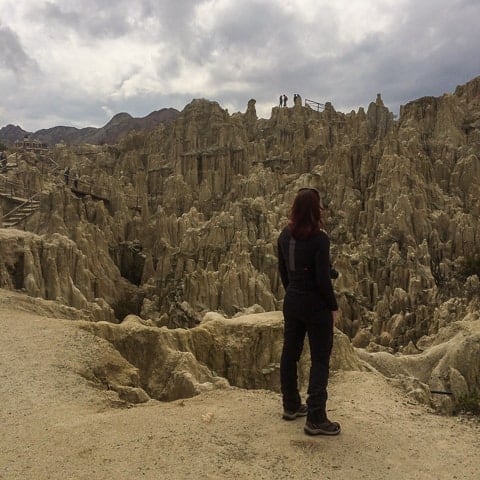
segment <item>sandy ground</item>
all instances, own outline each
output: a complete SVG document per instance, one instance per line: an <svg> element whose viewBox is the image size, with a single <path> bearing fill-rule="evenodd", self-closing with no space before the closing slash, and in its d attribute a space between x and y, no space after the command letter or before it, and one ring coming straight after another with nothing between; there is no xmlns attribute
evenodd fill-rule
<svg viewBox="0 0 480 480"><path fill-rule="evenodd" d="M304 419L288 422L281 420L280 395L267 391L232 389L208 392L194 398L165 403L152 400L145 404L129 407L117 400L116 394L95 387L75 372L77 365L86 359L93 362L100 344L97 339L78 327L78 322L45 317L19 308L0 299L0 479L118 479L363 479L480 480L480 426L477 420L436 416L424 406L413 404L383 377L371 373L341 372L333 375L330 386L329 417L342 423L343 433L337 437L308 437L303 432Z"/></svg>

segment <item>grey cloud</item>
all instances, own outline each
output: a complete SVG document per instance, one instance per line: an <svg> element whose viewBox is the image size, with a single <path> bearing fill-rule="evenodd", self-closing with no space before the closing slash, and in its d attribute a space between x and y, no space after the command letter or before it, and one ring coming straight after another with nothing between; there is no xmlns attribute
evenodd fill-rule
<svg viewBox="0 0 480 480"><path fill-rule="evenodd" d="M18 75L30 70L37 70L37 65L35 61L27 55L22 46L18 35L8 27L4 26L0 26L0 64Z"/></svg>
<svg viewBox="0 0 480 480"><path fill-rule="evenodd" d="M201 24L196 12L202 1L120 0L114 3L97 0L70 0L42 2L29 17L30 22L40 22L65 34L75 31L94 45L95 39L134 35L136 43L141 39L150 46L158 44L158 55L151 60L156 65L158 78L168 78L173 85L178 75L193 64L204 69L211 82L205 88L207 93L194 91L181 94L143 91L129 98L113 95L107 99L88 97L73 89L68 95L56 92L53 85L39 86L43 97L54 98L46 104L33 99L31 115L25 110L26 118L41 118L42 112L55 111L58 117L80 122L82 118L98 126L108 122L102 106L107 105L113 112L126 111L135 116L143 116L156 109L172 106L181 110L193 97L204 96L243 111L249 98L255 98L259 104L276 106L279 93L286 93L291 99L294 92L321 102L331 101L337 110L344 111L366 107L381 92L385 103L391 110L398 111L399 105L425 95L441 95L479 74L477 46L480 42L480 31L475 23L480 16L480 4L476 1L466 0L404 1L392 6L388 13L398 20L386 30L377 30L360 40L346 44L340 32L333 12L324 7L321 16L304 21L303 16L287 12L279 3L272 0L247 0L240 2L213 2L209 22L211 29ZM17 69L29 62L24 51L16 60ZM0 42L1 59L5 63L5 45ZM125 79L139 71L132 67ZM122 78L115 87L120 89Z"/></svg>
<svg viewBox="0 0 480 480"><path fill-rule="evenodd" d="M133 22L129 24L129 20L125 15L129 2L123 0L113 3L91 0L79 2L77 1L67 1L57 2L51 1L44 4L40 4L33 8L28 17L34 23L41 21L58 35L65 31L74 31L81 35L94 38L115 38L123 36L133 30L136 26Z"/></svg>
<svg viewBox="0 0 480 480"><path fill-rule="evenodd" d="M180 57L174 52L170 52L166 54L164 53L156 55L152 60L156 65L156 71L159 77L161 78L165 77L174 78L179 75L181 67Z"/></svg>
<svg viewBox="0 0 480 480"><path fill-rule="evenodd" d="M299 53L294 44L291 50L282 51L287 63L276 68L275 75L268 78L271 88L288 89L320 101L331 100L336 108L345 111L367 105L375 99L376 93L382 93L385 103L394 111L398 111L399 105L424 95L438 95L454 89L457 84L465 82L479 74L477 46L480 40L480 31L474 24L480 16L480 6L465 3L451 7L449 2L440 1L435 4L435 9L426 5L410 4L410 10L404 13L402 21L396 24L388 31L371 34L359 42L343 46L339 42L335 56L315 57L305 53L298 55L292 69L292 54ZM267 72L255 72L261 75ZM256 76L249 72L250 77Z"/></svg>
<svg viewBox="0 0 480 480"><path fill-rule="evenodd" d="M220 12L213 7L211 20L214 27L210 30L206 30L195 15L196 9L202 2L193 1L181 2L180 6L167 2L159 3L154 9L153 5L149 11L158 22L158 38L168 43L171 51L188 61L197 65L209 65L209 61L215 62L218 57L221 61L225 55L226 69L234 56L240 60L251 55L265 54L274 56L280 53L273 51L268 51L270 45L278 45L281 40L289 45L297 42L292 27L282 28L283 23L288 23L288 19L283 11L273 3L263 2L248 2L236 3Z"/></svg>
<svg viewBox="0 0 480 480"><path fill-rule="evenodd" d="M370 85L385 93L384 101L393 103L394 108L424 95L438 95L454 89L457 84L465 82L479 74L477 46L480 41L480 33L475 24L480 15L480 5L473 7L464 3L463 7L442 0L437 2L434 9L431 5L418 2L412 3L404 21L382 35L371 53L373 57L368 61L368 68L354 61L356 69L367 75L366 81L360 82L365 86ZM362 58L365 45L359 45L353 51L352 58ZM358 85L354 90L358 91Z"/></svg>
<svg viewBox="0 0 480 480"><path fill-rule="evenodd" d="M117 38L132 34L149 42L159 41L170 44L172 50L187 56L192 47L198 34L195 24L195 8L201 3L196 0L185 0L176 2L143 0L134 1L122 0L111 2L103 0L87 0L80 2L76 0L53 0L34 7L28 16L31 22L54 26L56 35L61 36L73 31L82 36L84 41L94 42L100 38Z"/></svg>
<svg viewBox="0 0 480 480"><path fill-rule="evenodd" d="M169 1L147 0L143 0L138 3L139 7L139 17L144 25L148 27L149 39L169 43L174 50L183 50L188 53L188 48L193 39L198 35L198 30L194 22L196 8L203 3L203 1L193 0Z"/></svg>
<svg viewBox="0 0 480 480"><path fill-rule="evenodd" d="M100 100L93 98L89 98L82 94L73 90L63 90L52 84L46 85L38 85L42 95L38 95L36 91L30 90L22 92L22 102L15 105L9 104L7 107L15 117L11 120L18 124L28 131L34 131L43 128L47 128L58 125L73 126L87 126L102 123L105 115L101 110ZM51 125L52 120L55 124Z"/></svg>
<svg viewBox="0 0 480 480"><path fill-rule="evenodd" d="M217 42L229 45L237 45L247 49L253 46L256 47L275 42L281 39L288 45L288 42L294 38L292 24L289 24L289 19L284 11L272 4L267 3L249 2L237 3L231 10L224 12L221 17L217 19L217 23L215 31Z"/></svg>
<svg viewBox="0 0 480 480"><path fill-rule="evenodd" d="M301 44L304 27L296 16L288 14L278 3L272 2L245 1L233 4L230 8L217 14L212 32L207 32L203 39L198 39L196 46L196 55L213 61L212 54L213 50L220 55L220 61L224 60L223 64L228 71L232 63L232 58L236 58L240 67L243 60L255 59L257 63L262 59L274 68L282 70L285 66L295 63L297 58L310 53L304 51ZM318 25L321 33L321 20ZM319 38L323 34L319 33Z"/></svg>
<svg viewBox="0 0 480 480"><path fill-rule="evenodd" d="M219 88L217 94L242 108L248 99L254 97L263 103L274 99L275 105L279 92L313 90L307 86L315 83L320 74L320 79L325 82L325 65L331 63L330 59L322 54L322 49L327 42L327 34L337 34L335 25L328 25L326 20L322 18L305 28L298 16L289 14L276 3L258 2L244 2L233 6L218 17L211 36L199 46L200 55L208 61L207 67ZM241 94L220 86L234 81L243 82L252 89ZM316 48L313 53L303 47L304 35L308 35ZM212 55L214 49L217 55Z"/></svg>

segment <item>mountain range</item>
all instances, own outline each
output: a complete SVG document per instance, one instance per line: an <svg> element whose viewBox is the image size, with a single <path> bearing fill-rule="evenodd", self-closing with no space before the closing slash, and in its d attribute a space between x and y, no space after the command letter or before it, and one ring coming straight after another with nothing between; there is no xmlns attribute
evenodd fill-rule
<svg viewBox="0 0 480 480"><path fill-rule="evenodd" d="M42 129L35 132L29 132L22 129L21 127L10 124L0 129L0 142L8 146L13 146L16 141L28 137L44 142L50 145L62 142L69 144L89 143L92 144L108 144L117 143L121 137L133 130L137 130L146 131L151 130L161 123L169 123L175 120L178 116L180 112L173 108L164 108L160 110L151 112L149 115L141 118L135 118L125 112L116 114L107 124L99 128L91 127L81 128L62 126L58 126L47 129Z"/></svg>

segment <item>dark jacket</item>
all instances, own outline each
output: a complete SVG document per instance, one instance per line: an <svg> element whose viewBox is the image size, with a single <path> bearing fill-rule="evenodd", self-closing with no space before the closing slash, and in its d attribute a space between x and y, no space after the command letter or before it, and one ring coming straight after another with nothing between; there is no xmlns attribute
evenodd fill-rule
<svg viewBox="0 0 480 480"><path fill-rule="evenodd" d="M281 233L278 240L278 248L279 270L283 286L287 292L298 293L317 292L319 300L327 309L334 311L338 309L330 275L330 241L328 235L323 231L307 240L296 240L291 235L289 230L286 226Z"/></svg>

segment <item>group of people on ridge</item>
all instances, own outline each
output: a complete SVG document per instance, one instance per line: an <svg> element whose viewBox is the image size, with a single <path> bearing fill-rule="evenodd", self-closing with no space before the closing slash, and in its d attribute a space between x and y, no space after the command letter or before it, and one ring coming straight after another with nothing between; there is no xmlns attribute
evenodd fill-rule
<svg viewBox="0 0 480 480"><path fill-rule="evenodd" d="M287 105L288 98L285 94L281 94L279 98L279 107L286 107ZM299 94L294 94L293 98L294 102L295 105L297 98L301 98Z"/></svg>

